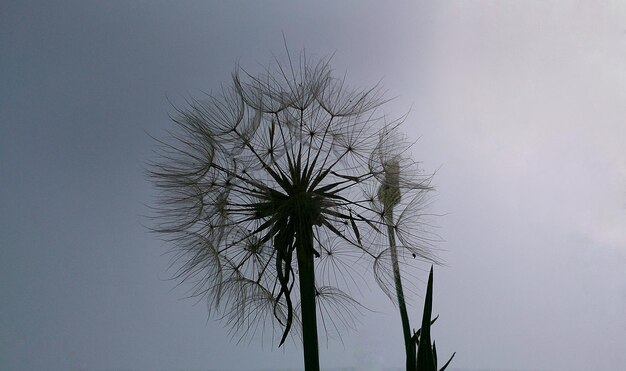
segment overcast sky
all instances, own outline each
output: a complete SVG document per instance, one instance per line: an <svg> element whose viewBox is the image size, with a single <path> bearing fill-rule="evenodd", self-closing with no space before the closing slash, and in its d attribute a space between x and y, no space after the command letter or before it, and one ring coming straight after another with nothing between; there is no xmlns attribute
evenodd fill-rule
<svg viewBox="0 0 626 371"><path fill-rule="evenodd" d="M437 219L440 255L448 264L435 270L435 311L441 315L433 331L441 355L458 352L453 364L459 368L559 370L626 370L626 30L626 2L475 1L471 2L276 1L182 2L3 1L0 10L0 370L142 370L302 368L301 351L293 343L278 351L275 344L255 342L235 344L220 323L208 318L204 304L185 299L185 290L168 281L166 247L144 227L154 192L141 170L155 145L147 133L159 136L170 124L168 99L177 101L215 89L228 80L236 62L253 70L284 51L283 33L291 49L333 56L333 68L355 85L366 87L380 81L395 99L384 110L398 116L410 111L403 130L417 142L413 153L427 171L436 171L437 194L431 208L444 216ZM385 297L373 288L368 306L375 311L364 315L356 332L345 334L342 341L322 342L321 365L374 370L403 365L404 357L399 317ZM422 303L415 303L411 310L416 324Z"/></svg>

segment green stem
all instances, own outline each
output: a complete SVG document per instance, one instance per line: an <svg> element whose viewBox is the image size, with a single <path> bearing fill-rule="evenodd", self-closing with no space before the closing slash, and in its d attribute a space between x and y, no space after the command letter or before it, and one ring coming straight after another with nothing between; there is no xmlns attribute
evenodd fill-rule
<svg viewBox="0 0 626 371"><path fill-rule="evenodd" d="M416 371L416 351L414 341L413 342L405 301L402 284L396 243L393 222L393 215L391 210L387 215L387 229L390 248L396 293L403 331L405 345L406 359L406 371Z"/></svg>
<svg viewBox="0 0 626 371"><path fill-rule="evenodd" d="M303 347L305 371L319 371L319 357L317 328L316 307L315 298L316 296L313 253L313 234L312 225L308 223L302 223L306 225L300 225L296 247L299 273L299 277L301 304Z"/></svg>

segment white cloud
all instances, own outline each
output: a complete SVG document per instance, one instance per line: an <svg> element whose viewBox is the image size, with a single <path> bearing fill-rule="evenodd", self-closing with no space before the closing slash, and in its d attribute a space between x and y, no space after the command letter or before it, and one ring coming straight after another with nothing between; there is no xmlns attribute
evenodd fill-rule
<svg viewBox="0 0 626 371"><path fill-rule="evenodd" d="M554 223L565 222L573 229L584 232L594 243L626 249L626 108L626 24L621 23L626 15L626 6L616 4L601 7L558 3L499 3L486 7L457 4L442 11L438 27L441 43L434 49L432 82L435 86L441 119L462 158L487 176L500 179L525 195L520 201L538 208Z"/></svg>

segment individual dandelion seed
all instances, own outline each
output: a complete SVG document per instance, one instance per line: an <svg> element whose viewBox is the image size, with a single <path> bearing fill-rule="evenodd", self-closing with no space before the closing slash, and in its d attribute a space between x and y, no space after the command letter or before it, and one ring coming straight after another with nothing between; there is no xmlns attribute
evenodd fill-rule
<svg viewBox="0 0 626 371"><path fill-rule="evenodd" d="M223 87L221 93L188 101L189 107L176 110L173 120L176 126L167 140L159 141L159 157L151 166L150 177L160 192L156 229L173 245L177 280L192 282L190 295L206 299L211 313L216 313L241 338L268 328L280 335L279 346L295 331L300 331L303 343L305 370L319 370L316 303L320 306L324 330L341 329L341 323L351 325L349 306L358 306L358 302L350 296L350 282L357 283L347 261L362 262L365 256L375 260L380 254L380 237L389 223L375 211L372 197L362 194L363 187L376 181L384 172L372 160L372 153L383 151L380 139L389 130L382 125L383 117L377 110L384 101L379 87L363 90L349 88L344 79L333 78L327 58L311 63L303 52L295 61L288 54L286 62L276 60L262 74L254 75L235 69L232 85Z"/></svg>

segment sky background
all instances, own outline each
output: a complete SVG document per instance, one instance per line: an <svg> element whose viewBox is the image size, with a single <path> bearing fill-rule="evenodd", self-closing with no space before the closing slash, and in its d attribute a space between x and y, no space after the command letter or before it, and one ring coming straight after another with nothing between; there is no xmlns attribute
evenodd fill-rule
<svg viewBox="0 0 626 371"><path fill-rule="evenodd" d="M334 53L332 67L354 85L367 87L381 81L393 99L384 109L396 117L410 111L403 130L415 141L414 155L427 171L436 171L433 211L445 215L437 219L440 254L448 266L435 268L435 312L442 315L433 330L441 356L458 352L453 364L459 368L558 370L626 370L626 2L476 1L472 2L274 1L185 2L135 1L1 1L0 6L0 370L144 370L301 368L301 349L292 343L280 350L273 344L256 342L235 344L219 322L207 318L206 305L185 299L185 290L169 280L167 247L145 228L154 193L144 176L144 164L152 157L153 139L170 126L168 98L176 103L228 82L236 62L253 71L284 51L283 33L291 50L324 56ZM404 364L400 319L387 299L373 286L367 305L375 311L364 315L357 330L337 341L321 342L321 365L375 371ZM420 316L421 301L411 307L414 324Z"/></svg>

